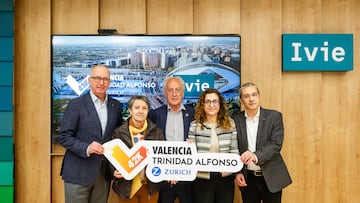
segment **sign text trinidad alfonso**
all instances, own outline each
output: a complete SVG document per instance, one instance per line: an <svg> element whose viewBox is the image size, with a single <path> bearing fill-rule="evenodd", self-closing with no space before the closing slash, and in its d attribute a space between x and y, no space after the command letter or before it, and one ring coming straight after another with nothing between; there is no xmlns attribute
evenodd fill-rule
<svg viewBox="0 0 360 203"><path fill-rule="evenodd" d="M348 71L353 70L353 34L283 34L282 41L282 63L283 71Z"/></svg>
<svg viewBox="0 0 360 203"><path fill-rule="evenodd" d="M147 178L153 182L159 182L165 180L172 180L191 181L195 179L198 171L206 171L230 173L234 173L239 171L242 169L243 165L238 154L226 153L197 153L195 143L168 141L152 141L142 140L137 143L130 149L119 139L114 139L104 144L105 150L104 155L118 171L122 174L125 179L130 180L134 178L138 173L146 167L146 172Z"/></svg>

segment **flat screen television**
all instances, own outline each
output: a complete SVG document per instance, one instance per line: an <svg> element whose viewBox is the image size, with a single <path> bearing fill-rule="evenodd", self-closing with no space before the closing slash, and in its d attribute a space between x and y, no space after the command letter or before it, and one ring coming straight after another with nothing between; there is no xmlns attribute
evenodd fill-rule
<svg viewBox="0 0 360 203"><path fill-rule="evenodd" d="M241 59L240 44L240 36L236 35L108 35L52 35L51 40L51 74L52 78L51 91L51 125L52 142L56 141L57 134L60 128L63 112L70 100L89 91L88 79L90 70L93 65L102 64L109 67L111 75L111 81L108 94L123 103L123 119L128 118L127 102L130 97L137 94L146 95L151 102L151 108L155 109L166 103L163 93L162 83L165 77L172 76L178 76L183 78L185 82L185 88L184 103L195 104L200 93L207 88L215 88L219 90L228 102L230 114L239 110L238 97L238 89L240 85L240 63Z"/></svg>

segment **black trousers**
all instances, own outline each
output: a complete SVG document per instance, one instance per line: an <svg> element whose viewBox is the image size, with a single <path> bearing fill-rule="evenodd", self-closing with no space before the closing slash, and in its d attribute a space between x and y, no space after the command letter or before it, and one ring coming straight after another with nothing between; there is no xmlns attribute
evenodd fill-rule
<svg viewBox="0 0 360 203"><path fill-rule="evenodd" d="M158 203L173 203L176 198L178 198L180 202L181 203L191 203L191 186L192 182L183 181L179 181L176 185L172 185L166 181L167 182L162 182L160 186Z"/></svg>
<svg viewBox="0 0 360 203"><path fill-rule="evenodd" d="M234 195L234 176L232 175L225 177L221 177L221 173L211 173L210 179L205 179L197 178L193 183L193 187L192 194L193 198L192 202L195 203L233 203Z"/></svg>
<svg viewBox="0 0 360 203"><path fill-rule="evenodd" d="M268 189L267 187L263 176L256 176L252 173L248 172L246 176L247 187L244 187L240 188L242 195L242 197L243 203L261 203L261 201L264 203L281 203L281 201L282 191L277 192L275 193L271 193Z"/></svg>

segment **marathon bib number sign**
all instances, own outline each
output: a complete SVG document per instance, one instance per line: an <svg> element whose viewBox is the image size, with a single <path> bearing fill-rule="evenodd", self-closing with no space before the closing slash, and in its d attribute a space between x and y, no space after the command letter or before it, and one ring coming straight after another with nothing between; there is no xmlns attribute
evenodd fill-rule
<svg viewBox="0 0 360 203"><path fill-rule="evenodd" d="M150 141L144 140L140 141L130 149L119 139L115 139L104 144L105 150L104 155L124 177L125 179L130 180L134 178L140 171L146 167L146 175L149 180L153 182L158 182L166 180L191 181L195 179L198 171L217 172L228 172L232 173L240 171L242 169L243 165L238 154L222 153L197 153L195 143L168 141Z"/></svg>

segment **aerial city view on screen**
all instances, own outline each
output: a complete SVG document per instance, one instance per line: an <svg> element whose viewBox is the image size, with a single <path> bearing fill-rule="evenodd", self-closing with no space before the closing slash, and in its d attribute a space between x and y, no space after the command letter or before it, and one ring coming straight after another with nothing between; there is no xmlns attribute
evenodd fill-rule
<svg viewBox="0 0 360 203"><path fill-rule="evenodd" d="M228 101L230 113L238 108L238 89L240 85L240 36L227 35L215 36L126 36L119 35L111 36L85 35L87 36L53 35L52 40L52 137L55 137L60 126L63 111L70 100L89 91L88 79L90 68L97 64L103 64L109 67L111 74L111 82L108 94L124 103L123 116L127 117L126 103L131 96L137 94L146 95L151 102L151 108L156 109L166 102L163 95L162 84L164 78L168 76L181 76L185 82L185 92L184 103L196 103L198 95L202 92L202 83L210 83L209 86L218 89Z"/></svg>

